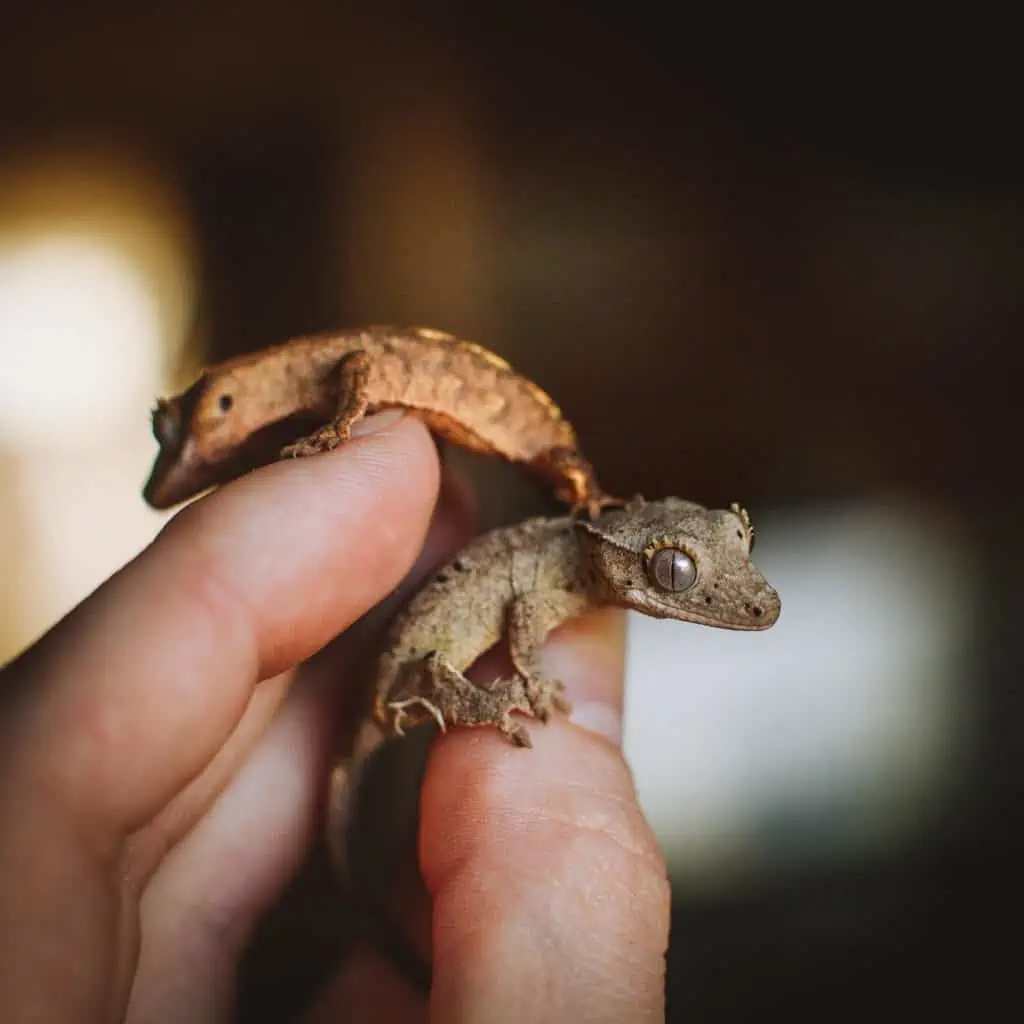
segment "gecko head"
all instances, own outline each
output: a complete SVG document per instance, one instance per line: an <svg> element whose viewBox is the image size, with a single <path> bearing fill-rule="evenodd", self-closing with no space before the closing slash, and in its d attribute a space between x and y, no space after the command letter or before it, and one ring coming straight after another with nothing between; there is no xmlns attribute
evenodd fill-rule
<svg viewBox="0 0 1024 1024"><path fill-rule="evenodd" d="M625 507L609 511L592 521L580 519L573 526L587 565L589 579L606 601L658 618L668 618L731 629L760 630L773 626L781 611L781 599L749 559L755 533L747 513L736 504L727 510L711 510L675 497L657 501L636 501Z"/></svg>
<svg viewBox="0 0 1024 1024"><path fill-rule="evenodd" d="M239 458L240 443L252 432L252 426L245 423L244 376L234 372L204 371L192 385L177 396L158 400L152 414L152 430L160 448L143 493L148 503L156 508L167 508L186 500L231 475L228 470Z"/></svg>

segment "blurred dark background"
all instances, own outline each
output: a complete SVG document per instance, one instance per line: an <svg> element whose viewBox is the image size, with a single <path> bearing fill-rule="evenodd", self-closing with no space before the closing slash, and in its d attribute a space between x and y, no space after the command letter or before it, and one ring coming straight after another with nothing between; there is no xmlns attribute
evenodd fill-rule
<svg viewBox="0 0 1024 1024"><path fill-rule="evenodd" d="M716 24L652 6L523 2L506 11L462 3L349 5L319 1L184 4L7 4L0 13L0 256L58 223L112 223L154 281L158 350L121 399L141 446L94 504L108 531L117 501L133 507L150 452L143 418L154 390L179 384L196 365L312 330L374 322L427 324L485 343L537 380L569 413L610 490L748 504L799 539L795 524L861 506L906 512L906 528L941 537L924 556L957 603L957 667L942 693L955 693L961 734L927 789L929 810L911 837L775 867L771 856L707 886L679 871L669 966L669 1018L726 1023L774 1012L795 1021L946 1008L982 1012L1004 996L1019 1004L1013 971L1023 849L1024 708L1021 686L1020 374L1022 194L1020 72L1007 29L960 10L956 23L898 22L836 7L815 24L729 17ZM73 538L52 507L77 492L53 479L33 482L26 437L50 452L55 440L13 415L19 401L57 386L28 372L16 318L2 321L0 415L1 567L12 582L38 574L61 545L84 544L81 515ZM308 954L322 906L299 884L259 940L243 982L242 1019L302 1003L325 965ZM99 569L89 564L81 579L32 601L32 589L13 585L3 608L8 655L46 625ZM495 518L518 506L497 481L486 499ZM109 439L77 465L113 464ZM838 572L826 582L840 598L847 582ZM937 714L922 698L920 729Z"/></svg>

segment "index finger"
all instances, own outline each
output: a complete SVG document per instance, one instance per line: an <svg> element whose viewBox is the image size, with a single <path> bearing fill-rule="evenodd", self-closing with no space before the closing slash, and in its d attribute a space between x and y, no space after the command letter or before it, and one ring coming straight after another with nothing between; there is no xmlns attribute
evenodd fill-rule
<svg viewBox="0 0 1024 1024"><path fill-rule="evenodd" d="M661 1021L664 1013L664 956L668 941L669 895L665 866L638 804L632 778L618 748L615 723L622 696L624 615L604 610L554 633L544 657L576 705L576 724L557 716L545 725L531 728L532 750L515 749L492 729L455 730L435 743L422 789L421 860L424 879L433 898L434 967L431 1006L434 1019L462 1022L520 1020Z"/></svg>
<svg viewBox="0 0 1024 1024"><path fill-rule="evenodd" d="M350 442L330 454L275 464L192 504L170 522L154 543L66 618L8 671L21 685L6 725L21 768L72 813L90 816L90 829L115 839L140 827L209 762L240 720L257 683L312 655L392 590L412 564L422 544L437 496L439 475L435 449L424 426L410 417L382 431Z"/></svg>

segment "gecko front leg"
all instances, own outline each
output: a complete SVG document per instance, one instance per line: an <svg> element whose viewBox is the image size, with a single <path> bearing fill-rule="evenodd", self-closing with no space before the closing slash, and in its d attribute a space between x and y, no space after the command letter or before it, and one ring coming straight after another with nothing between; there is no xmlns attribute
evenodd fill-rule
<svg viewBox="0 0 1024 1024"><path fill-rule="evenodd" d="M371 358L366 351L358 350L349 353L342 357L336 370L338 403L337 410L332 420L309 435L283 448L280 454L281 458L307 456L331 450L349 439L352 424L366 414L368 403L368 387Z"/></svg>
<svg viewBox="0 0 1024 1024"><path fill-rule="evenodd" d="M547 721L553 711L570 712L571 706L564 696L564 684L545 673L541 667L539 649L548 633L562 623L587 609L589 602L578 594L560 591L553 594L528 592L516 598L508 610L508 636L511 661L516 672L523 681L526 695L534 714L542 721Z"/></svg>
<svg viewBox="0 0 1024 1024"><path fill-rule="evenodd" d="M391 729L401 736L403 721L415 707L439 722L443 731L447 725L494 726L515 745L525 747L533 746L527 730L512 718L512 712L533 713L532 704L527 696L524 681L518 678L499 681L487 687L475 685L440 652L433 651L422 661L422 672L427 681L426 692L386 703L386 710L391 713Z"/></svg>

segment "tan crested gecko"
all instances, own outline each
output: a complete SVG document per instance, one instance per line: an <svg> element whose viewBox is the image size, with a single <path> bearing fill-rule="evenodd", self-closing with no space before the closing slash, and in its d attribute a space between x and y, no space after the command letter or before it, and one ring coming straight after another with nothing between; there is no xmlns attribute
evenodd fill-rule
<svg viewBox="0 0 1024 1024"><path fill-rule="evenodd" d="M652 616L738 630L762 630L774 625L782 609L779 596L749 559L755 533L747 512L736 504L728 510L711 510L676 497L657 501L634 500L626 507L606 511L593 521L569 517L535 518L493 531L474 540L433 576L395 620L376 676L374 718L385 731L401 734L405 725L435 719L443 730L450 725L494 725L516 745L530 746L529 733L511 715L519 711L546 721L554 710L569 711L560 682L545 676L539 665L538 649L546 634L564 621L601 606L616 605ZM472 683L463 673L507 632L514 676L483 687Z"/></svg>
<svg viewBox="0 0 1024 1024"><path fill-rule="evenodd" d="M348 439L352 424L366 414L393 406L414 411L438 436L474 451L520 463L554 486L558 498L593 517L607 505L622 504L601 490L590 464L580 452L574 430L550 397L498 356L481 346L431 329L375 326L300 338L207 368L187 390L172 398L159 400L152 414L153 431L160 448L143 495L152 506L165 509L281 456L304 456L334 448Z"/></svg>
<svg viewBox="0 0 1024 1024"><path fill-rule="evenodd" d="M741 630L762 630L774 625L782 610L779 596L749 559L755 532L745 509L713 510L676 498L648 502L638 499L589 521L573 517L536 518L484 534L465 547L421 588L394 621L376 671L373 715L363 723L353 750L337 763L331 777L326 829L333 865L343 886L360 901L378 943L416 990L429 993L432 970L359 873L352 846L367 761L389 734L402 735L405 726L435 720L443 730L453 725L494 726L515 745L531 747L530 735L514 711L546 721L554 711L570 711L560 682L543 674L537 652L547 633L569 619L605 605L617 605L657 617ZM482 686L469 681L464 672L507 633L514 675Z"/></svg>

